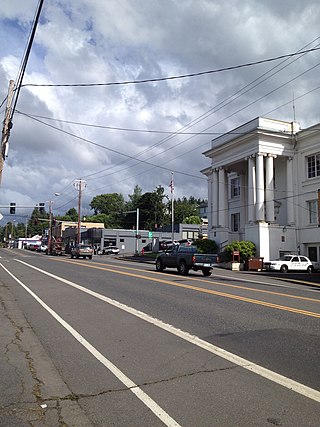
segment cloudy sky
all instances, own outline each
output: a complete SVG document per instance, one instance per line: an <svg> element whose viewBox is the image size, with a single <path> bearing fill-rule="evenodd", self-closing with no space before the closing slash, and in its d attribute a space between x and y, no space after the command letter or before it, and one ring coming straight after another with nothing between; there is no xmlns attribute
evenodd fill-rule
<svg viewBox="0 0 320 427"><path fill-rule="evenodd" d="M75 179L86 180L83 202L84 212L91 213L87 206L96 194L119 192L127 199L137 184L146 192L161 184L169 194L171 170L174 174L175 196L207 197L206 181L199 171L210 164L202 153L209 148L213 138L258 116L293 121L294 115L304 129L319 122L319 79L320 51L246 67L178 79L141 83L108 85L212 71L259 61L318 47L320 43L319 25L320 5L318 0L115 0L45 0L13 120L8 156L5 163L0 192L0 206L14 202L19 206L28 206L54 199L53 211L64 214L69 208L77 206L77 193L73 185ZM0 83L1 121L4 117L5 102L10 78L16 81L39 0L11 0L0 3ZM9 220L8 209L1 208L5 221ZM17 213L26 214L20 208Z"/></svg>

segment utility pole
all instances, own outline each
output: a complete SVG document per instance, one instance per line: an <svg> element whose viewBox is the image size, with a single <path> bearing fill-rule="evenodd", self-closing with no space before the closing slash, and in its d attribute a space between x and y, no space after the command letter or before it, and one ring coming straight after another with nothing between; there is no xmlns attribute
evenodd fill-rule
<svg viewBox="0 0 320 427"><path fill-rule="evenodd" d="M52 205L53 201L51 200L49 200L49 216L48 233L48 241L47 250L47 254L50 255L51 251L52 233Z"/></svg>
<svg viewBox="0 0 320 427"><path fill-rule="evenodd" d="M172 241L172 245L174 241L174 184L173 177L173 173L172 171L171 177L171 181L169 186L171 191L171 223Z"/></svg>
<svg viewBox="0 0 320 427"><path fill-rule="evenodd" d="M14 81L10 79L7 99L5 117L3 124L2 136L1 145L0 170L0 184L1 186L3 168L4 166L4 162L7 156L8 150L8 144L10 133L11 127L12 129L11 112L12 104L14 88Z"/></svg>
<svg viewBox="0 0 320 427"><path fill-rule="evenodd" d="M77 243L80 244L81 242L81 206L82 192L86 186L86 182L80 178L79 180L75 180L74 182L74 186L77 191L78 191L78 216L77 235Z"/></svg>
<svg viewBox="0 0 320 427"><path fill-rule="evenodd" d="M140 254L139 253L139 238L138 240L139 232L139 208L137 208L136 211L136 255Z"/></svg>

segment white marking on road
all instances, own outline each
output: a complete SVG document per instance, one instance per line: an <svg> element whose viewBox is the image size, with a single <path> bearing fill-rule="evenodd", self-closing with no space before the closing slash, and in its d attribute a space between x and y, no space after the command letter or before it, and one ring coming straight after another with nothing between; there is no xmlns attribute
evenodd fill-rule
<svg viewBox="0 0 320 427"><path fill-rule="evenodd" d="M267 379L297 393L315 401L320 402L320 391L311 388L275 372L263 367L214 345L203 340L196 336L190 334L162 321L136 309L128 306L77 284L36 267L16 259L16 261L57 280L88 294L105 302L122 310L143 320L201 348L247 370Z"/></svg>
<svg viewBox="0 0 320 427"><path fill-rule="evenodd" d="M172 427L180 427L180 425L167 413L147 394L118 368L92 345L68 323L62 318L31 290L16 277L6 268L0 263L1 267L18 283L46 310L81 344L99 361L108 369L132 392L167 426Z"/></svg>

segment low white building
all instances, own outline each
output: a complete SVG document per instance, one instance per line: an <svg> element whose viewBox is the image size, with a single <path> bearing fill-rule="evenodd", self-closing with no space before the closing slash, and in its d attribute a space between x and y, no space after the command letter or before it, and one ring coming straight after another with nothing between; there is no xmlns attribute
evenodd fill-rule
<svg viewBox="0 0 320 427"><path fill-rule="evenodd" d="M318 228L318 189L320 189L320 124L302 130L297 122L287 122L259 117L213 140L211 148L203 154L211 160L211 166L201 171L208 179L208 236L217 242L222 250L230 242L236 240L249 240L255 243L258 255L266 260L275 259L285 253L300 253L310 257L312 261L320 261L320 228Z"/></svg>

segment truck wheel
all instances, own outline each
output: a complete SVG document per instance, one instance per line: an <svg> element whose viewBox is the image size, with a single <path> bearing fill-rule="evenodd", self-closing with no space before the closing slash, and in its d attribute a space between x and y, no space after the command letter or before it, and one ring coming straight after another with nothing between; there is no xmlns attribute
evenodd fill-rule
<svg viewBox="0 0 320 427"><path fill-rule="evenodd" d="M156 261L156 271L161 272L163 272L164 269L162 261L159 259L157 260Z"/></svg>
<svg viewBox="0 0 320 427"><path fill-rule="evenodd" d="M88 259L92 260L92 255L87 257L90 258Z"/></svg>
<svg viewBox="0 0 320 427"><path fill-rule="evenodd" d="M187 275L189 271L188 267L187 266L185 261L181 261L178 267L178 273L182 275Z"/></svg>
<svg viewBox="0 0 320 427"><path fill-rule="evenodd" d="M287 273L288 271L288 266L287 265L283 265L280 267L280 271L283 273Z"/></svg>
<svg viewBox="0 0 320 427"><path fill-rule="evenodd" d="M211 275L212 272L211 271L209 268L203 268L202 271L203 275L207 277Z"/></svg>

